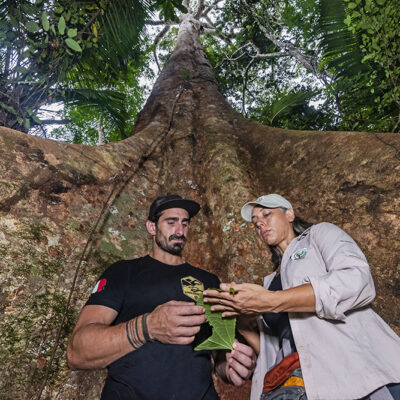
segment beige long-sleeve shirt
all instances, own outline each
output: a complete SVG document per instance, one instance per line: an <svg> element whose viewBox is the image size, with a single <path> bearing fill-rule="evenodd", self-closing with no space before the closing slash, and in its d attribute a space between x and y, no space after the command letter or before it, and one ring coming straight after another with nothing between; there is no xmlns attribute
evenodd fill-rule
<svg viewBox="0 0 400 400"><path fill-rule="evenodd" d="M348 400L359 399L385 384L400 382L400 339L391 329L368 305L375 296L375 288L366 258L352 238L337 226L329 223L321 223L311 227L300 236L292 240L284 253L281 265L281 276L283 290L311 282L316 298L316 313L289 313L289 319L300 361L308 400ZM261 394L265 373L290 352L290 346L279 347L278 338L270 335L269 328L260 316L259 322L260 332L260 352L252 382L251 400L259 400ZM264 278L264 287L268 288L275 273Z"/></svg>

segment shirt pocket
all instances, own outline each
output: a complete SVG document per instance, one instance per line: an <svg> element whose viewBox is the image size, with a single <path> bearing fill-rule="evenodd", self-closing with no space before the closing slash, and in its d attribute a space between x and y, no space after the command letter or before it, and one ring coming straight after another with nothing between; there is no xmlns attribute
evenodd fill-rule
<svg viewBox="0 0 400 400"><path fill-rule="evenodd" d="M298 286L309 282L310 277L323 277L327 272L325 264L318 250L313 247L301 247L299 246L289 258L285 271L289 283L289 287ZM296 257L299 253L300 257Z"/></svg>

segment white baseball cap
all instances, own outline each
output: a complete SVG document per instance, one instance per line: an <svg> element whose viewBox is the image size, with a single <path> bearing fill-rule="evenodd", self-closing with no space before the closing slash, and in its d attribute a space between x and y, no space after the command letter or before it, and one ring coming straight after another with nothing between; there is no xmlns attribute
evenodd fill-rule
<svg viewBox="0 0 400 400"><path fill-rule="evenodd" d="M241 210L241 214L243 219L248 222L252 222L252 211L254 207L258 205L263 207L270 208L277 208L281 207L287 209L293 209L291 203L282 196L278 194L267 194L269 195L264 195L258 198L254 201L246 203Z"/></svg>

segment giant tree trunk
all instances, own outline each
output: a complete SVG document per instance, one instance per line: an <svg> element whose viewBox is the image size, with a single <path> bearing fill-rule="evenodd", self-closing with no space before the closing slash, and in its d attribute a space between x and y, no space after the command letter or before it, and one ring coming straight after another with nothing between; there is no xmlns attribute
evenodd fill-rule
<svg viewBox="0 0 400 400"><path fill-rule="evenodd" d="M260 282L271 269L268 253L252 231L240 218L240 208L243 203L263 193L278 192L291 199L297 213L312 222L329 221L338 224L355 238L369 259L378 293L374 308L400 333L399 287L400 235L400 137L394 134L288 131L266 127L244 118L230 107L218 90L214 74L201 46L194 27L187 18L181 26L176 49L159 78L147 103L139 116L132 137L121 142L98 147L66 144L38 138L0 127L0 200L1 306L0 399L98 399L105 372L69 372L65 362L65 346L78 314L98 276L110 263L118 259L141 256L147 253L149 242L144 226L149 204L158 194L175 193L198 200L203 209L192 223L190 237L185 253L189 262L220 275L222 280ZM223 398L246 398L249 385L239 391L217 381L217 387Z"/></svg>

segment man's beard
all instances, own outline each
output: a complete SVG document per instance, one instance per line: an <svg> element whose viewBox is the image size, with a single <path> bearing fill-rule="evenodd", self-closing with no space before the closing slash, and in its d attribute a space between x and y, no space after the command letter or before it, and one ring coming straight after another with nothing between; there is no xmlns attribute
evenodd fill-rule
<svg viewBox="0 0 400 400"><path fill-rule="evenodd" d="M168 240L165 239L167 238L158 231L157 232L155 240L158 246L163 250L173 255L177 255L180 256L186 243L186 237L182 235L183 236L173 235L169 236ZM175 239L180 239L183 241L181 242L170 242Z"/></svg>

